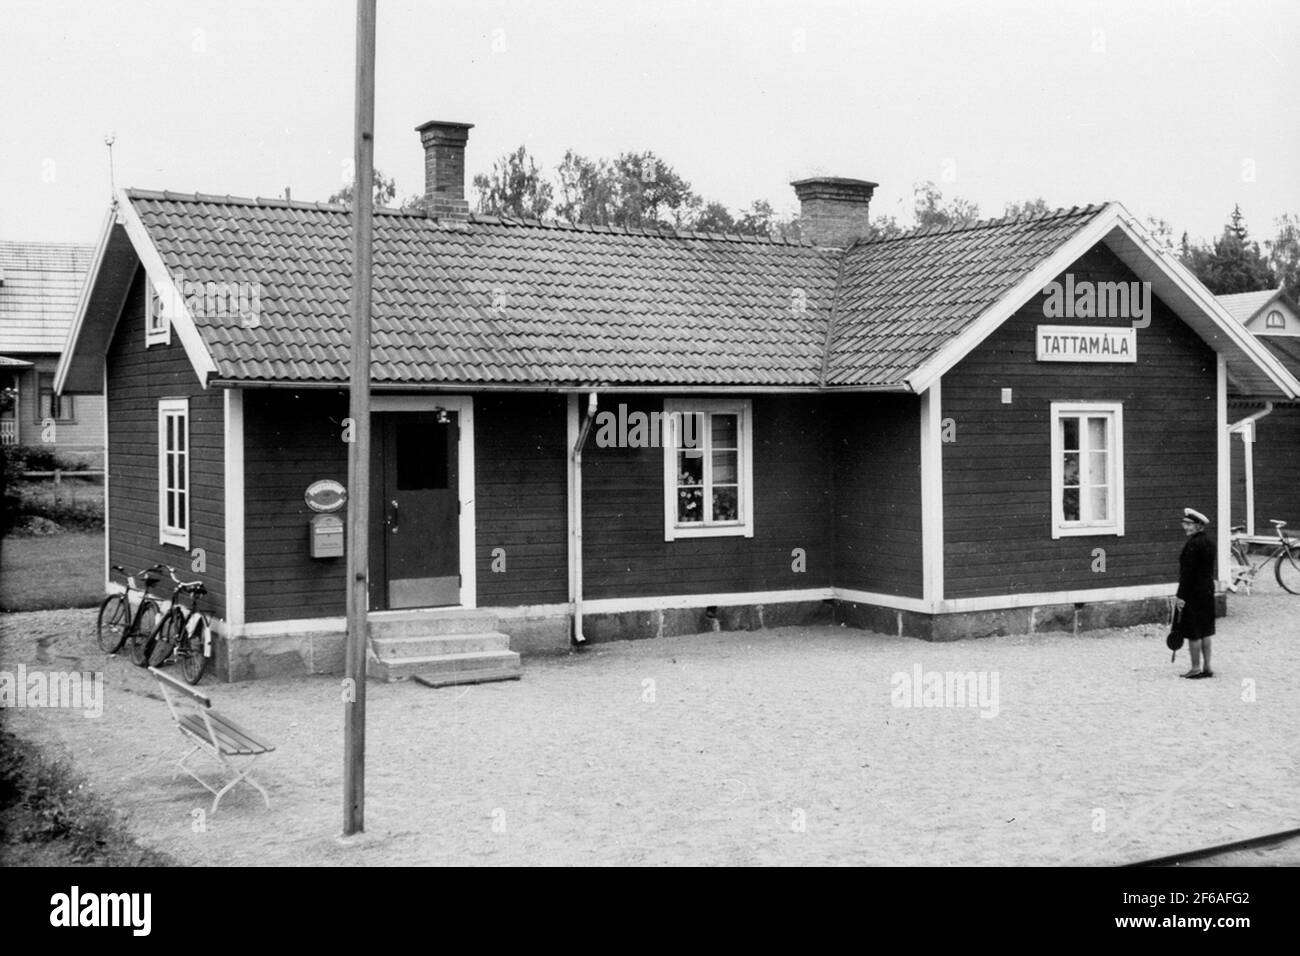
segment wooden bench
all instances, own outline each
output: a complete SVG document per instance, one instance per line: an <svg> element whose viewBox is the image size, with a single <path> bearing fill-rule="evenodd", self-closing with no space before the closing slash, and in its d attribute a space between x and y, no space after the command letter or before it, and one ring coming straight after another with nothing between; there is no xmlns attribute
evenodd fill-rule
<svg viewBox="0 0 1300 956"><path fill-rule="evenodd" d="M151 666L149 670L157 680L177 728L194 746L176 762L178 766L215 795L211 813L215 815L221 798L240 782L247 782L261 793L269 810L269 797L265 790L249 773L252 766L263 755L274 751L275 747L246 730L212 708L208 695ZM218 790L192 770L186 763L192 756L201 751L210 754L232 778Z"/></svg>

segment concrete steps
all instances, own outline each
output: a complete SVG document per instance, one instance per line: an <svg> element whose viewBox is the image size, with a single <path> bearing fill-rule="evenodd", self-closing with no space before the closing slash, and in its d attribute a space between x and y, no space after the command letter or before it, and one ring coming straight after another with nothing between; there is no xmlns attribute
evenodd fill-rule
<svg viewBox="0 0 1300 956"><path fill-rule="evenodd" d="M370 619L370 628L376 657L368 663L368 675L386 682L411 679L432 687L516 679L523 675L519 654L509 650L509 636L497 630L495 616L472 610L433 615L416 612L403 612Z"/></svg>

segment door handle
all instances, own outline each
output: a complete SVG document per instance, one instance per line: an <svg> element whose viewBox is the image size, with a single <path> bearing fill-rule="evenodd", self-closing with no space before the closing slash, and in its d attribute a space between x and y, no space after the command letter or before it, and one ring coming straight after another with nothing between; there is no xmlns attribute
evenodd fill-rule
<svg viewBox="0 0 1300 956"><path fill-rule="evenodd" d="M399 526L399 507L397 499L392 499L390 503L391 509L388 522L392 533L397 533Z"/></svg>

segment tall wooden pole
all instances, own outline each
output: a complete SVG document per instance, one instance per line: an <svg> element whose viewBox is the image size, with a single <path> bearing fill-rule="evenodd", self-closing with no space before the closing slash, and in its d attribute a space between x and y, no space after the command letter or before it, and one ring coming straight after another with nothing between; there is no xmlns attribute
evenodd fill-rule
<svg viewBox="0 0 1300 956"><path fill-rule="evenodd" d="M350 414L352 433L348 462L347 632L346 675L350 692L345 695L344 791L344 836L364 830L364 776L368 586L368 539L370 463L370 347L373 217L373 150L376 0L357 0L355 136L355 179L352 204L353 265L351 299Z"/></svg>

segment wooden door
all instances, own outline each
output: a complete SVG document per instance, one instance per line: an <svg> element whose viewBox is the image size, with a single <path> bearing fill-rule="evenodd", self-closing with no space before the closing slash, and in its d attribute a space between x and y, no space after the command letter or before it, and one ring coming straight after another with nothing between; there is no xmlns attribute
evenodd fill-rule
<svg viewBox="0 0 1300 956"><path fill-rule="evenodd" d="M459 428L455 412L394 412L375 414L373 429L370 593L372 610L453 605L460 603L458 460Z"/></svg>

